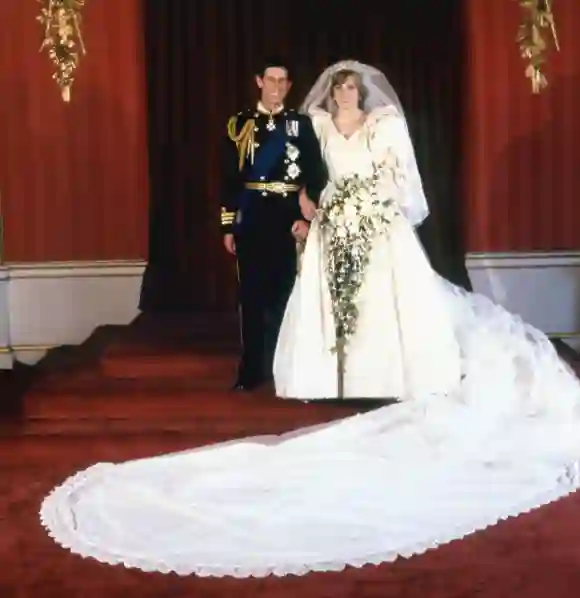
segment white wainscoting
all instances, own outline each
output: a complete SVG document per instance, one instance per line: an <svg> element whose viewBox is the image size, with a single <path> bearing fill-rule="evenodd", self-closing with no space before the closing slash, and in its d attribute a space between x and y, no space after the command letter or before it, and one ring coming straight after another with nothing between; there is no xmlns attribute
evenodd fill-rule
<svg viewBox="0 0 580 598"><path fill-rule="evenodd" d="M97 326L108 324L127 324L138 315L138 301L145 261L108 261L104 262L79 262L8 264L0 266L0 368L9 369L15 360L30 364L37 362L50 348L66 344L79 344L86 340Z"/></svg>
<svg viewBox="0 0 580 598"><path fill-rule="evenodd" d="M11 369L13 360L9 348L11 344L10 339L10 332L8 314L8 298L9 276L7 269L0 266L0 369Z"/></svg>
<svg viewBox="0 0 580 598"><path fill-rule="evenodd" d="M138 315L138 300L145 261L117 261L113 262L90 262L15 264L0 265L0 369L10 368L15 360L34 364L52 347L67 344L80 344L101 324L127 324ZM547 334L561 338L575 348L580 349L580 252L552 252L468 254L466 262L474 288L523 318Z"/></svg>
<svg viewBox="0 0 580 598"><path fill-rule="evenodd" d="M519 314L525 320L550 336L560 338L576 349L580 349L580 251L544 252L479 253L467 254L467 266L474 289L486 295L509 310Z"/></svg>

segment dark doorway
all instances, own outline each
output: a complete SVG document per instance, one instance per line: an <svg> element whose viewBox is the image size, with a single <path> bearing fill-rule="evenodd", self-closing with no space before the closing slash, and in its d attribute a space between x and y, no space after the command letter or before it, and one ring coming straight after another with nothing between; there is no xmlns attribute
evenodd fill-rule
<svg viewBox="0 0 580 598"><path fill-rule="evenodd" d="M222 248L218 223L220 184L219 146L228 116L254 103L253 66L266 54L284 55L293 65L295 82L290 103L297 105L324 67L340 59L355 58L383 69L399 94L405 108L431 208L431 216L419 232L435 268L454 282L468 287L461 231L460 157L463 55L462 0L448 0L435 8L424 0L376 3L371 0L343 3L326 0L295 0L290 3L274 3L264 0L164 0L146 0L146 36L149 106L149 131L151 191L149 264L143 284L141 307L145 312L209 311L220 312L235 309L235 269Z"/></svg>

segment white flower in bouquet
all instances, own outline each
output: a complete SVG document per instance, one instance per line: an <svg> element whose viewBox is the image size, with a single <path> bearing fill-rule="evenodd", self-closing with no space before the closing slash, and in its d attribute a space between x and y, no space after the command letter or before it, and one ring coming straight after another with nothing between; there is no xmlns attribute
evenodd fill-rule
<svg viewBox="0 0 580 598"><path fill-rule="evenodd" d="M358 216L358 212L359 212L358 206L353 203L346 203L343 210L344 216L345 219L348 220L352 219Z"/></svg>
<svg viewBox="0 0 580 598"><path fill-rule="evenodd" d="M348 227L351 234L356 232L357 231L361 228L362 220L358 213L355 213L352 217L348 218Z"/></svg>
<svg viewBox="0 0 580 598"><path fill-rule="evenodd" d="M333 217L332 222L332 228L335 229L342 228L346 228L347 224L347 220L342 212L337 212L335 216Z"/></svg>
<svg viewBox="0 0 580 598"><path fill-rule="evenodd" d="M367 218L371 217L376 212L378 203L374 201L370 201L366 201L361 203L360 214L361 218Z"/></svg>

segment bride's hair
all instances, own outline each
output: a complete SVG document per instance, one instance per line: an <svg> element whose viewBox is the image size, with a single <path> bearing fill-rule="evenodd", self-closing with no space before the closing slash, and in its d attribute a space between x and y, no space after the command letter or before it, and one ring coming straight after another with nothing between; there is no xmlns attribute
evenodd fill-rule
<svg viewBox="0 0 580 598"><path fill-rule="evenodd" d="M364 85L361 75L356 71L349 69L342 69L333 74L331 79L330 92L326 102L326 107L329 112L334 112L336 109L336 104L334 100L334 88L342 86L349 78L353 81L357 89L359 98L358 101L359 108L363 109L368 95L368 91Z"/></svg>

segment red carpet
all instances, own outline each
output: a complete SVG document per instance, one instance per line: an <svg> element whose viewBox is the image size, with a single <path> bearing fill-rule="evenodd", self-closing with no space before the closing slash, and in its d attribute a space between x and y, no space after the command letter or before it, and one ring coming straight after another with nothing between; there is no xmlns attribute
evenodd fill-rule
<svg viewBox="0 0 580 598"><path fill-rule="evenodd" d="M323 598L474 598L572 598L580 585L580 494L420 556L393 564L329 574L313 574L303 578L248 580L184 578L144 573L107 566L71 555L54 544L39 525L37 511L44 494L70 474L97 461L121 461L243 436L283 432L301 426L324 422L354 413L354 406L276 401L268 389L254 395L241 396L226 392L234 373L236 344L230 333L237 330L234 322L212 318L199 322L146 322L123 331L100 330L82 349L57 352L25 391L20 415L11 408L9 396L14 389L11 374L0 377L0 405L4 410L0 439L0 598L80 597L85 598L168 597L247 598Z"/></svg>

